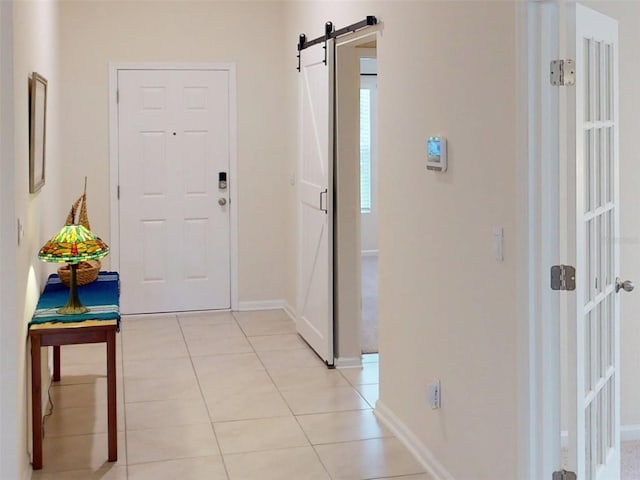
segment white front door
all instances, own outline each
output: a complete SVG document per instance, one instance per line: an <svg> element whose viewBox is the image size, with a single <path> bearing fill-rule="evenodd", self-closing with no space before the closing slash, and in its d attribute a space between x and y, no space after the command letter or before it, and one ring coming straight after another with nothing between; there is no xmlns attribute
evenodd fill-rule
<svg viewBox="0 0 640 480"><path fill-rule="evenodd" d="M218 181L229 174L230 150L230 78L228 70L118 70L119 218L120 222L119 261L122 285L121 296L121 311L128 314L230 308L230 197L228 177L225 184Z"/></svg>
<svg viewBox="0 0 640 480"><path fill-rule="evenodd" d="M568 470L575 472L579 480L612 480L620 478L620 450L619 297L616 286L619 275L619 238L618 145L618 28L617 21L577 4L568 4L568 55L575 59L576 87L566 87L568 111L567 139L568 219L568 252L570 260L576 267L576 291L568 296L568 427L569 435Z"/></svg>
<svg viewBox="0 0 640 480"><path fill-rule="evenodd" d="M333 183L333 122L333 55L334 43L332 39L326 47L327 59L325 64L325 49L320 44L301 51L301 71L299 75L300 147L298 172L299 266L297 286L297 313L296 322L298 332L327 364L333 365Z"/></svg>

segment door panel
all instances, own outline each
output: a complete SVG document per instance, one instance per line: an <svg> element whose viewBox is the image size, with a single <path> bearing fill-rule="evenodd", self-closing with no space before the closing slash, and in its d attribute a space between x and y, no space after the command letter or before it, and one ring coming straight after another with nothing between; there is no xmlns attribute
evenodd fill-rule
<svg viewBox="0 0 640 480"><path fill-rule="evenodd" d="M619 324L619 296L616 292L616 279L619 274L619 246L614 240L619 235L618 154L618 28L617 21L577 4L570 4L568 8L571 35L570 48L576 60L576 85L567 91L569 110L568 140L570 165L568 171L569 191L576 194L569 206L569 253L575 257L577 288L569 303L569 417L569 449L568 468L585 480L611 480L620 478Z"/></svg>
<svg viewBox="0 0 640 480"><path fill-rule="evenodd" d="M223 206L218 204L219 197L228 200L230 192L218 188L218 172L229 172L229 108L229 73L223 70L120 70L118 74L119 103L118 108L119 133L120 237L120 270L123 284L121 304L123 313L145 313L230 308L230 230L229 201Z"/></svg>
<svg viewBox="0 0 640 480"><path fill-rule="evenodd" d="M297 291L297 330L327 364L333 364L333 169L333 40L327 46L328 61L325 65L325 51L321 44L301 51L300 94L299 101L300 141L298 195L299 235L299 269Z"/></svg>

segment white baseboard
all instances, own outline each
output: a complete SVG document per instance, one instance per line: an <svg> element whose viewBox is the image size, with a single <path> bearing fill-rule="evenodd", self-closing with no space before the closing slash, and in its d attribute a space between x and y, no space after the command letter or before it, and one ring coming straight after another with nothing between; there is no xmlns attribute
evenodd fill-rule
<svg viewBox="0 0 640 480"><path fill-rule="evenodd" d="M334 364L335 368L349 368L362 367L362 360L361 355L357 357L340 357L335 359Z"/></svg>
<svg viewBox="0 0 640 480"><path fill-rule="evenodd" d="M238 311L272 310L280 309L284 310L291 319L295 322L296 316L295 309L285 300L266 300L262 301L241 301L238 305Z"/></svg>
<svg viewBox="0 0 640 480"><path fill-rule="evenodd" d="M378 250L376 249L374 250L362 250L361 252L361 256L366 257L374 256L378 256Z"/></svg>
<svg viewBox="0 0 640 480"><path fill-rule="evenodd" d="M376 416L383 422L415 457L424 468L435 480L455 480L453 476L438 462L434 455L388 407L378 400L374 412Z"/></svg>
<svg viewBox="0 0 640 480"><path fill-rule="evenodd" d="M294 322L295 322L296 318L296 310L285 300L283 300L284 307L283 307L285 311Z"/></svg>
<svg viewBox="0 0 640 480"><path fill-rule="evenodd" d="M286 309L287 303L283 300L263 300L261 301L240 301L238 304L238 311L246 311L265 310Z"/></svg>
<svg viewBox="0 0 640 480"><path fill-rule="evenodd" d="M640 425L625 425L620 427L620 435L621 441L635 441L640 440Z"/></svg>

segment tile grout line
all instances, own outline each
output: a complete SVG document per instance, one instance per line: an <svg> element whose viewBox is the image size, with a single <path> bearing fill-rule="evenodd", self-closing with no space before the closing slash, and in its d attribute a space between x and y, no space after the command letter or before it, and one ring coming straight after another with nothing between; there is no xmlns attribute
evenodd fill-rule
<svg viewBox="0 0 640 480"><path fill-rule="evenodd" d="M278 393L290 411L298 427L304 436L306 440L311 448L314 454L330 480L334 480L329 471L327 467L322 460L319 455L315 447L311 441L307 433L299 422L298 417L294 412L292 408L286 400L280 388L275 381L272 376L261 357L255 349L254 345L250 342L249 342L252 347L256 356L259 360L265 370L265 371L273 383ZM308 344L306 348L310 348Z"/></svg>
<svg viewBox="0 0 640 480"><path fill-rule="evenodd" d="M122 378L123 400L124 427L125 427L124 433L125 443L126 458L125 469L126 477L128 480L130 473L129 471L130 465L128 447L128 440L129 430L127 427L127 416L126 407L127 403L126 398L125 373L125 358L124 337L126 334L126 326L121 333L122 337L121 341L122 361ZM177 322L177 315L174 316Z"/></svg>
<svg viewBox="0 0 640 480"><path fill-rule="evenodd" d="M196 379L201 398L204 404L207 414L209 420L209 424L215 440L217 449L219 453L222 463L227 480L231 478L228 470L217 434L215 430L214 423L212 420L210 409L203 392L199 377L196 370L190 348L185 336L182 323L178 314L176 317L182 338L185 343L189 357L189 361L191 365L193 373ZM232 313L232 316L237 325L237 322Z"/></svg>
<svg viewBox="0 0 640 480"><path fill-rule="evenodd" d="M261 356L262 351L259 352L250 340L250 338L240 324L239 320L230 312L235 323L242 332L242 338L247 341L253 354L258 360L261 367L273 385L295 421L307 444L303 446L284 446L282 441L278 442L276 447L255 449L245 452L235 452L226 454L227 458L233 455L240 455L298 448L306 449L310 446L321 465L328 479L334 479L328 468L332 463L324 464L318 450L327 445L335 445L339 450L341 445L353 443L359 443L367 441L382 440L386 438L395 438L395 436L388 437L383 434L379 436L368 438L322 442L315 445L311 442L310 436L313 432L308 433L302 426L300 417L328 414L338 414L350 412L357 412L372 411L374 407L343 410L326 410L296 414L282 393L290 390L285 387L281 388L275 381L269 368L265 364L270 363L271 357L267 357L263 360ZM201 400L204 401L209 423L216 442L218 452L227 480L231 478L225 458L225 454L223 454L214 423L241 422L255 420L282 418L288 418L288 416L274 416L244 419L226 420L219 422L213 422L212 413L206 400L200 378L197 373L194 361L198 356L193 356L185 335L185 329L189 324L182 325L180 314L175 314L170 317L177 322L182 340L185 344L191 367L191 371L195 376ZM142 461L131 465L128 453L128 433L126 391L124 379L126 371L124 345L128 331L130 335L132 330L124 329L119 338L119 343L121 355L122 389L121 397L123 401L124 441L124 450L127 454L126 463L122 465L125 478L129 478L131 467L141 465L175 461L185 459L192 459L205 458L210 455L189 455L184 457ZM357 395L363 399L365 405L372 405L357 388L369 385L380 385L375 383L367 384L356 384L351 382L339 368L340 376L345 382L347 386L356 391ZM385 476L370 476L366 475L361 478L370 479L395 479L400 480L421 474L409 474ZM274 364L272 370L285 369L300 369L305 368L293 363L288 365L280 361ZM286 335L285 334L261 335L256 336L267 336ZM311 348L307 346L303 349ZM174 331L173 335L178 334ZM232 355L233 351L228 353ZM282 360L276 358L273 360ZM374 362L366 364L370 365Z"/></svg>

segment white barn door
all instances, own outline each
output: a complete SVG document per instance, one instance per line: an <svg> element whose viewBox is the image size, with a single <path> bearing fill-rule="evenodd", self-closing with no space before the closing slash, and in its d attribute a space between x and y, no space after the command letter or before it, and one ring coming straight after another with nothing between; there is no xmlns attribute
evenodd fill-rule
<svg viewBox="0 0 640 480"><path fill-rule="evenodd" d="M228 70L118 70L119 219L120 223L119 262L122 283L121 310L126 314L215 309L230 308L230 209L229 182L219 182L223 175L228 175L230 159L230 76Z"/></svg>
<svg viewBox="0 0 640 480"><path fill-rule="evenodd" d="M568 4L569 58L575 58L576 87L566 87L568 106L568 223L569 258L576 268L576 291L568 299L568 367L569 435L568 470L575 472L579 480L612 480L620 478L620 386L619 361L620 357L619 302L619 244L615 239L619 238L618 143L618 28L617 21L577 4Z"/></svg>
<svg viewBox="0 0 640 480"><path fill-rule="evenodd" d="M298 212L299 256L297 288L297 331L329 366L334 364L333 312L333 168L334 150L333 139L334 119L333 106L334 70L333 63L334 41L330 39L326 48L327 60L325 64L325 50L321 44L306 49L301 52L301 70L299 76L299 112L300 144L298 172Z"/></svg>

